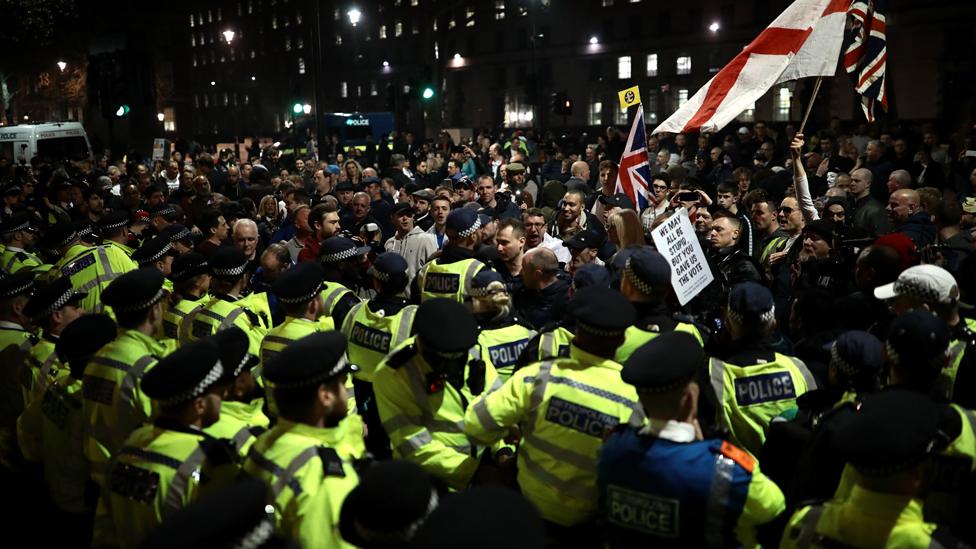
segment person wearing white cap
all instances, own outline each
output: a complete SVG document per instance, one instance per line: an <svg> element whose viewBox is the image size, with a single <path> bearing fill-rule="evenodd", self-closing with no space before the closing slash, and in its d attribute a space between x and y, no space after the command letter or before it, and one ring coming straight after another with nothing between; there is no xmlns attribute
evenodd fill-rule
<svg viewBox="0 0 976 549"><path fill-rule="evenodd" d="M956 379L967 353L971 360L976 357L976 348L971 352L966 352L970 342L976 343L976 335L967 326L959 314L960 300L960 292L957 282L951 273L939 266L925 264L911 267L901 272L894 282L878 287L874 290L875 297L888 303L890 309L894 314L899 316L917 308L928 309L941 318L949 325L951 337L949 363L943 370L941 377L941 385L945 390L945 396L955 402L957 389Z"/></svg>

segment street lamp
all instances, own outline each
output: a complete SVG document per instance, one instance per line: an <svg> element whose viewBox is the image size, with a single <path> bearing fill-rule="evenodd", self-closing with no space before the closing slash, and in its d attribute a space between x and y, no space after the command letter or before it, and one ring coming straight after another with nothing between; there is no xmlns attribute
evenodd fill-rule
<svg viewBox="0 0 976 549"><path fill-rule="evenodd" d="M347 15L351 24L355 27L361 19L362 13L358 9L354 7L347 12Z"/></svg>
<svg viewBox="0 0 976 549"><path fill-rule="evenodd" d="M309 104L303 104L302 107L302 112L307 115L308 113L309 115L313 107Z"/></svg>
<svg viewBox="0 0 976 549"><path fill-rule="evenodd" d="M210 85L213 86L217 85L216 84L216 82L214 81L210 81Z"/></svg>
<svg viewBox="0 0 976 549"><path fill-rule="evenodd" d="M716 21L711 23L708 28L712 33L716 33L720 28L720 24Z"/></svg>
<svg viewBox="0 0 976 549"><path fill-rule="evenodd" d="M388 61L383 61L382 63L382 67L384 68L388 68L390 65Z"/></svg>
<svg viewBox="0 0 976 549"><path fill-rule="evenodd" d="M224 31L223 30L222 34L224 38L228 45L232 43L236 34L233 30L228 29Z"/></svg>
<svg viewBox="0 0 976 549"><path fill-rule="evenodd" d="M461 60L462 57L460 53L455 53L453 57L455 61L457 61Z"/></svg>
<svg viewBox="0 0 976 549"><path fill-rule="evenodd" d="M66 62L62 60L63 61L59 61L56 63L61 72L63 73L66 68L67 64Z"/></svg>
<svg viewBox="0 0 976 549"><path fill-rule="evenodd" d="M156 115L158 121L162 123L165 119L165 117L164 113L160 112Z"/></svg>
<svg viewBox="0 0 976 549"><path fill-rule="evenodd" d="M591 36L589 39L589 44L591 45L595 45L599 44L599 41L597 37L595 36Z"/></svg>

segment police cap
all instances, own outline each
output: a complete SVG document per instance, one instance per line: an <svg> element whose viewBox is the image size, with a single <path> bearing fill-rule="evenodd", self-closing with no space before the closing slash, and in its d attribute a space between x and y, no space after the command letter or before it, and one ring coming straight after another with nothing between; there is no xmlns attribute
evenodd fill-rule
<svg viewBox="0 0 976 549"><path fill-rule="evenodd" d="M167 217L176 215L176 210L170 203L160 203L153 206L148 209L149 217L151 219L158 217Z"/></svg>
<svg viewBox="0 0 976 549"><path fill-rule="evenodd" d="M368 274L383 282L402 281L408 277L407 273L409 266L405 258L396 252L385 252L377 256L369 270Z"/></svg>
<svg viewBox="0 0 976 549"><path fill-rule="evenodd" d="M86 314L68 324L62 331L55 345L55 351L60 361L70 365L73 377L80 379L89 357L93 356L105 345L114 340L117 335L117 327L112 318L104 314Z"/></svg>
<svg viewBox="0 0 976 549"><path fill-rule="evenodd" d="M321 262L328 264L338 262L367 254L372 249L367 246L359 246L356 241L346 237L340 236L334 236L326 239L321 246L320 255Z"/></svg>
<svg viewBox="0 0 976 549"><path fill-rule="evenodd" d="M173 261L169 278L174 282L181 282L209 272L209 265L205 256L197 252L189 252L177 256Z"/></svg>
<svg viewBox="0 0 976 549"><path fill-rule="evenodd" d="M131 254L131 259L141 266L149 265L161 259L172 252L172 245L167 237L162 235L158 235L146 241L136 250Z"/></svg>
<svg viewBox="0 0 976 549"><path fill-rule="evenodd" d="M775 318L774 302L772 294L766 287L754 282L744 282L734 286L731 291L729 297L728 315L729 319L740 324L744 322L769 322Z"/></svg>
<svg viewBox="0 0 976 549"><path fill-rule="evenodd" d="M692 380L705 361L705 354L699 342L694 336L682 331L670 331L663 333L636 349L623 364L622 379L642 392L667 392L682 386Z"/></svg>
<svg viewBox="0 0 976 549"><path fill-rule="evenodd" d="M409 542L431 512L439 505L440 497L429 476L420 466L406 460L391 460L377 463L363 474L359 484L348 494L342 505L338 529L346 541L358 547L368 547Z"/></svg>
<svg viewBox="0 0 976 549"><path fill-rule="evenodd" d="M496 286L500 283L501 287L500 290L507 291L504 280L498 272L488 269L481 269L472 279L471 283L467 289L468 296L477 297L482 297L491 295L500 289ZM492 283L496 283L495 288L491 288Z"/></svg>
<svg viewBox="0 0 976 549"><path fill-rule="evenodd" d="M841 333L829 347L830 353L830 360L829 365L835 368L847 377L851 377L861 374L879 373L883 367L883 345L874 335L864 331L854 330Z"/></svg>
<svg viewBox="0 0 976 549"><path fill-rule="evenodd" d="M940 370L945 364L950 341L950 330L945 321L926 309L916 309L897 317L891 322L885 347L886 360L894 365L898 365L911 370Z"/></svg>
<svg viewBox="0 0 976 549"><path fill-rule="evenodd" d="M636 320L636 313L632 304L619 292L610 288L599 286L590 286L575 293L569 304L569 312L575 320L579 331L599 336L621 336Z"/></svg>
<svg viewBox="0 0 976 549"><path fill-rule="evenodd" d="M890 388L864 399L857 412L839 422L832 437L832 445L862 474L873 476L886 476L912 469L938 449L937 439L944 414L944 407L922 393L907 389Z"/></svg>
<svg viewBox="0 0 976 549"><path fill-rule="evenodd" d="M467 208L458 208L450 212L445 223L446 228L457 234L459 238L466 238L473 234L481 227L482 223L479 214L475 210Z"/></svg>
<svg viewBox="0 0 976 549"><path fill-rule="evenodd" d="M119 229L128 225L129 223L129 215L127 211L123 210L114 210L103 215L101 219L98 222L98 227L99 231L109 231Z"/></svg>
<svg viewBox="0 0 976 549"><path fill-rule="evenodd" d="M58 250L70 244L78 238L78 234L71 223L64 222L60 222L48 228L42 237L40 243L43 248L54 251Z"/></svg>
<svg viewBox="0 0 976 549"><path fill-rule="evenodd" d="M101 295L102 302L118 312L127 312L147 309L162 299L165 294L163 287L164 277L162 273L155 269L136 269L120 276L111 282Z"/></svg>
<svg viewBox="0 0 976 549"><path fill-rule="evenodd" d="M278 389L291 389L312 386L328 382L347 372L355 372L359 369L347 361L345 354L347 343L346 337L339 331L315 332L293 342L270 358L264 366L262 375Z"/></svg>
<svg viewBox="0 0 976 549"><path fill-rule="evenodd" d="M191 231L183 225L174 223L161 230L159 235L164 235L169 239L171 243L181 242L190 246L192 246L194 239Z"/></svg>
<svg viewBox="0 0 976 549"><path fill-rule="evenodd" d="M141 386L144 393L164 406L175 406L192 400L202 395L225 376L225 370L220 358L220 351L214 339L209 337L194 341L180 347L162 359L144 375Z"/></svg>
<svg viewBox="0 0 976 549"><path fill-rule="evenodd" d="M414 322L417 337L424 345L427 350L446 358L458 358L467 354L470 348L477 342L478 330L477 324L471 312L463 305L452 299L444 298L433 298L421 303L417 311Z"/></svg>
<svg viewBox="0 0 976 549"><path fill-rule="evenodd" d="M671 281L671 270L668 260L655 250L647 246L643 246L634 250L627 259L624 266L624 275L631 285L643 294L652 295L656 289L669 286Z"/></svg>
<svg viewBox="0 0 976 549"><path fill-rule="evenodd" d="M90 243L97 243L97 237L94 226L89 220L78 220L73 225L78 237L78 238Z"/></svg>
<svg viewBox="0 0 976 549"><path fill-rule="evenodd" d="M533 549L547 546L545 528L537 510L517 491L499 486L481 485L449 496L429 515L415 541L415 546L434 549L464 547L468 549L485 549L503 547L510 549Z"/></svg>
<svg viewBox="0 0 976 549"><path fill-rule="evenodd" d="M577 291L590 286L597 286L610 287L611 283L611 276L609 270L604 266L593 263L589 263L577 268L573 276L573 287Z"/></svg>
<svg viewBox="0 0 976 549"><path fill-rule="evenodd" d="M0 277L0 299L8 299L20 296L31 296L35 288L34 277L34 273L29 269L22 269L17 272Z"/></svg>
<svg viewBox="0 0 976 549"><path fill-rule="evenodd" d="M213 252L209 259L211 274L216 277L226 279L235 279L243 275L248 265L248 261L243 251L239 248L235 246L222 246Z"/></svg>
<svg viewBox="0 0 976 549"><path fill-rule="evenodd" d="M232 547L246 547L256 549L264 549L272 547L288 547L274 533L274 515L267 512L267 486L257 478L242 476L237 482L220 490L216 490L168 516L141 544L142 549L170 549L176 547L195 549Z"/></svg>
<svg viewBox="0 0 976 549"><path fill-rule="evenodd" d="M67 305L76 303L88 295L87 293L76 292L73 288L70 278L60 277L47 284L38 287L24 308L24 314L36 322L45 318Z"/></svg>
<svg viewBox="0 0 976 549"><path fill-rule="evenodd" d="M0 223L0 233L5 235L24 230L31 230L31 218L27 212L16 212L6 217Z"/></svg>
<svg viewBox="0 0 976 549"><path fill-rule="evenodd" d="M236 326L219 331L211 337L219 348L220 361L224 369L224 376L232 379L244 372L246 367L255 365L258 361L254 355L249 354L249 339L246 333L240 328Z"/></svg>
<svg viewBox="0 0 976 549"><path fill-rule="evenodd" d="M278 297L281 302L289 305L309 302L320 293L324 274L324 270L321 265L315 262L306 261L299 263L293 267L282 272L272 285L271 291Z"/></svg>

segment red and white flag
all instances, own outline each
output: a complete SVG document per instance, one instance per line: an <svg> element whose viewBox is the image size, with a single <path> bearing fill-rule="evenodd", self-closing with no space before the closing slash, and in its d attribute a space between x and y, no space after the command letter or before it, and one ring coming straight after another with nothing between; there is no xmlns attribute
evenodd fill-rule
<svg viewBox="0 0 976 549"><path fill-rule="evenodd" d="M852 0L796 0L781 14L750 44L672 115L655 129L652 133L667 132L678 133L718 131L753 104L772 87L780 83L805 77L834 75L843 41L847 10Z"/></svg>

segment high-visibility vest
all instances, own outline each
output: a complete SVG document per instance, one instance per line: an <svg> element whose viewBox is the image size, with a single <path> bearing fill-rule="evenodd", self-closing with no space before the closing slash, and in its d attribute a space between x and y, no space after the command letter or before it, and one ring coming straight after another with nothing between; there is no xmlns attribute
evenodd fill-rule
<svg viewBox="0 0 976 549"><path fill-rule="evenodd" d="M181 342L185 341L189 341L190 335L181 333L184 330L189 330L192 325L192 321L184 324L184 321L189 315L190 317L203 306L204 300L202 299L193 300L189 299L181 299L177 303L169 305L165 310L163 314L162 327L162 332L164 337L176 340Z"/></svg>
<svg viewBox="0 0 976 549"><path fill-rule="evenodd" d="M59 377L67 375L68 371L60 362L55 351L55 342L48 335L39 339L37 343L30 349L30 356L28 364L28 370L22 373L24 403L26 407L34 400L42 397L49 384Z"/></svg>
<svg viewBox="0 0 976 549"><path fill-rule="evenodd" d="M474 401L464 417L465 432L480 443L491 443L504 437L511 426L518 424L522 430L522 439L518 453L518 483L524 496L537 508L544 519L565 526L577 525L595 518L598 504L597 473L598 452L607 433L621 424L643 425L644 416L634 387L621 380L622 366L614 361L591 354L573 345L568 358L549 359L520 369L498 390L490 392Z"/></svg>
<svg viewBox="0 0 976 549"><path fill-rule="evenodd" d="M635 351L641 346L657 337L661 332L642 328L635 326L629 326L625 333L625 341L617 350L615 357L616 361L622 363ZM699 344L703 346L703 340L698 330L693 324L678 322L674 330L688 333L695 337Z"/></svg>
<svg viewBox="0 0 976 549"><path fill-rule="evenodd" d="M735 365L713 358L709 366L711 383L721 409L717 411L719 424L729 428L733 443L758 457L766 435L766 430L773 418L796 406L796 398L817 387L815 379L803 362L795 358L776 353L774 361L744 366Z"/></svg>
<svg viewBox="0 0 976 549"><path fill-rule="evenodd" d="M497 372L502 383L508 380L512 374L520 356L537 332L518 323L514 323L506 327L481 331L478 338L478 344L480 348L482 360L491 364Z"/></svg>
<svg viewBox="0 0 976 549"><path fill-rule="evenodd" d="M415 462L431 475L439 478L457 490L467 486L478 467L480 454L484 447L471 440L464 432L464 419L467 406L479 394L493 390L500 386L494 368L489 364L484 364L484 376L472 377L472 365L481 359L473 347L463 373L463 386L459 388L435 376L432 368L415 349L414 338L410 338L394 349L375 371L373 382L373 389L381 422L390 440L394 458Z"/></svg>
<svg viewBox="0 0 976 549"><path fill-rule="evenodd" d="M543 332L539 334L538 360L540 361L552 358L559 358L568 357L572 341L575 336L569 329L559 326L552 330Z"/></svg>
<svg viewBox="0 0 976 549"><path fill-rule="evenodd" d="M470 285L473 278L481 269L486 268L483 262L473 258L469 258L451 263L443 264L438 260L430 261L423 267L418 275L421 292L421 302L436 297L451 298L463 304L466 295L466 290Z"/></svg>
<svg viewBox="0 0 976 549"><path fill-rule="evenodd" d="M256 440L258 436L267 430L270 420L263 412L264 398L259 398L248 402L231 401L225 400L221 403L220 419L212 425L205 428L204 432L216 438L229 440L241 458L245 458L250 447Z"/></svg>
<svg viewBox="0 0 976 549"><path fill-rule="evenodd" d="M79 302L79 306L87 312L104 312L105 308L101 301L101 292L117 277L139 267L117 247L98 246L90 247L75 245L65 255L62 265L56 264L61 276L69 278L75 291L88 293L86 297Z"/></svg>
<svg viewBox="0 0 976 549"><path fill-rule="evenodd" d="M126 329L121 331L118 337L98 351L89 361L85 369L83 379L83 409L86 420L85 455L91 465L92 479L103 485L109 460L122 445L131 432L142 424L149 422L156 412L156 404L141 391L141 380L145 373L162 357L176 349L176 342L172 340L157 340L136 330Z"/></svg>
<svg viewBox="0 0 976 549"><path fill-rule="evenodd" d="M354 306L345 317L342 329L348 340L347 355L349 361L358 366L359 370L354 376L363 381L372 382L376 368L392 349L397 347L409 337L417 309L417 305L408 305L393 315L389 316L371 311L368 306L368 302L362 301Z"/></svg>
<svg viewBox="0 0 976 549"><path fill-rule="evenodd" d="M362 419L355 414L345 418L335 428L319 428L293 422L283 418L270 430L259 437L250 449L244 467L245 472L261 480L268 486L275 513L277 532L297 542L303 547L354 548L340 536L338 524L342 503L348 494L360 482L353 463L365 454Z"/></svg>
<svg viewBox="0 0 976 549"><path fill-rule="evenodd" d="M116 541L123 548L139 547L147 535L154 530L168 517L199 498L203 490L219 490L218 482L213 479L218 476L229 482L239 470L233 455L225 454L213 438L200 431L167 429L154 425L145 425L132 433L115 455L107 478L105 498L111 513ZM215 473L220 465L225 470L223 474Z"/></svg>
<svg viewBox="0 0 976 549"><path fill-rule="evenodd" d="M951 341L949 348L949 359L946 365L942 370L939 377L941 386L946 390L945 395L947 399L951 400L953 396L956 377L964 357L967 346L970 341L959 339Z"/></svg>
<svg viewBox="0 0 976 549"><path fill-rule="evenodd" d="M321 298L323 299L325 315L331 317L336 306L343 297L348 294L354 295L351 290L339 283L333 282L323 282L323 288L320 293Z"/></svg>
<svg viewBox="0 0 976 549"><path fill-rule="evenodd" d="M187 316L183 322L193 322L188 330L182 330L187 336L187 340L180 342L193 341L206 337L233 326L237 326L247 334L249 341L249 353L256 356L260 356L260 348L262 339L268 331L264 326L256 313L236 302L227 301L219 297L213 296L198 310Z"/></svg>
<svg viewBox="0 0 976 549"><path fill-rule="evenodd" d="M7 247L0 255L0 269L8 273L12 274L24 268L31 269L38 267L44 263L40 258L33 254L22 249Z"/></svg>

